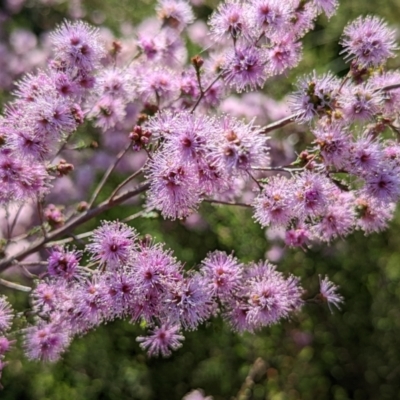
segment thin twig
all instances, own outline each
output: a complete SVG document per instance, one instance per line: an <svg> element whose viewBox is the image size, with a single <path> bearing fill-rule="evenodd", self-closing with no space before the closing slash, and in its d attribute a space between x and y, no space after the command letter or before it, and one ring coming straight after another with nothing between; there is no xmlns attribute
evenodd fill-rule
<svg viewBox="0 0 400 400"><path fill-rule="evenodd" d="M200 90L200 93L203 93L203 89L201 79L201 74L200 69L195 67L197 81L199 90Z"/></svg>
<svg viewBox="0 0 400 400"><path fill-rule="evenodd" d="M120 151L116 157L115 161L109 167L104 174L101 180L95 190L89 202L88 208L91 209L94 203L101 191L108 179L111 174L117 166L120 161L127 152L131 147L131 143L128 143L124 149Z"/></svg>
<svg viewBox="0 0 400 400"><path fill-rule="evenodd" d="M23 273L24 271L25 276L26 276L31 279L35 279L39 277L38 276L34 274L33 274L29 271L28 270L26 267L22 266L21 266Z"/></svg>
<svg viewBox="0 0 400 400"><path fill-rule="evenodd" d="M81 234L75 235L72 237L70 237L56 241L54 241L50 242L45 245L47 247L51 247L59 245L63 245L74 241L76 239L80 240L90 236L93 234L93 231L89 231Z"/></svg>
<svg viewBox="0 0 400 400"><path fill-rule="evenodd" d="M350 77L350 73L348 73L342 81L337 93L340 94L341 91L345 84L349 79Z"/></svg>
<svg viewBox="0 0 400 400"><path fill-rule="evenodd" d="M193 106L190 112L193 113L196 109L206 93L210 90L213 85L222 77L223 72L220 72L217 76L209 85L205 90L201 91L201 92L196 102Z"/></svg>
<svg viewBox="0 0 400 400"><path fill-rule="evenodd" d="M143 210L141 211L136 213L129 216L121 221L125 223L131 221L149 212L148 210Z"/></svg>
<svg viewBox="0 0 400 400"><path fill-rule="evenodd" d="M23 240L38 233L41 229L42 228L38 225L36 225L27 232L10 238L11 243L12 242L16 242L22 240Z"/></svg>
<svg viewBox="0 0 400 400"><path fill-rule="evenodd" d="M41 202L38 199L37 204L37 209L39 218L40 226L41 229L43 234L44 238L46 238L47 234L44 224L43 215L43 210Z"/></svg>
<svg viewBox="0 0 400 400"><path fill-rule="evenodd" d="M293 172L299 172L304 171L304 168L298 168L292 167L294 168L288 167L253 167L250 169L257 171L279 171L292 173Z"/></svg>
<svg viewBox="0 0 400 400"><path fill-rule="evenodd" d="M40 238L34 242L26 249L22 250L13 256L6 259L0 262L0 272L8 269L14 262L23 260L26 257L42 248L45 244L53 241L86 222L133 197L134 197L144 192L149 189L149 183L145 183L134 189L125 192L113 199L108 199L92 209L85 211L69 221L61 227L51 232L44 238Z"/></svg>
<svg viewBox="0 0 400 400"><path fill-rule="evenodd" d="M36 262L18 262L16 265L23 267L28 267L42 265L46 265L49 263L45 261L38 261Z"/></svg>
<svg viewBox="0 0 400 400"><path fill-rule="evenodd" d="M8 281L1 278L0 279L0 285L2 285L9 288L25 292L30 292L32 289L29 287L18 284L17 283Z"/></svg>
<svg viewBox="0 0 400 400"><path fill-rule="evenodd" d="M268 133L275 130L283 127L289 124L294 122L298 116L299 117L302 113L296 113L277 121L270 124L262 128L262 133Z"/></svg>
<svg viewBox="0 0 400 400"><path fill-rule="evenodd" d="M249 204L243 203L236 203L223 201L212 199L204 199L203 201L205 202L218 204L225 205L236 206L249 208L253 207Z"/></svg>
<svg viewBox="0 0 400 400"><path fill-rule="evenodd" d="M124 186L132 180L138 176L143 172L143 167L128 177L121 183L116 187L110 196L111 201L112 200L123 186Z"/></svg>
<svg viewBox="0 0 400 400"><path fill-rule="evenodd" d="M400 87L400 82L399 84L395 84L386 86L380 89L380 90L384 91L388 91L396 89L399 89Z"/></svg>
<svg viewBox="0 0 400 400"><path fill-rule="evenodd" d="M22 210L23 206L22 204L18 209L13 221L11 225L8 239L10 240L11 238L11 236L16 225L18 219Z"/></svg>
<svg viewBox="0 0 400 400"><path fill-rule="evenodd" d="M262 186L255 177L251 174L249 170L246 170L247 173L250 177L257 185L260 191L262 191L263 187L262 189Z"/></svg>

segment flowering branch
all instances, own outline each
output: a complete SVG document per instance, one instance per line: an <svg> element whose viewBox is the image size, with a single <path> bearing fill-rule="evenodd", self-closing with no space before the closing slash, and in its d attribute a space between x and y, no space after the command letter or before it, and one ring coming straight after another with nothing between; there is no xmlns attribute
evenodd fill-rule
<svg viewBox="0 0 400 400"><path fill-rule="evenodd" d="M21 261L29 255L34 253L42 248L46 243L51 242L77 227L101 214L118 205L144 192L149 188L149 184L145 183L137 188L128 191L112 199L107 199L96 207L89 210L85 211L78 216L72 219L60 228L48 233L46 237L38 240L31 244L27 249L23 250L11 257L0 262L0 272L3 272L17 261Z"/></svg>
<svg viewBox="0 0 400 400"><path fill-rule="evenodd" d="M334 15L337 1L271 2L267 8L264 1L227 1L222 3L209 19L209 49L215 44L220 57L192 58L193 71L184 60L185 49L181 34L195 18L187 1L159 1L157 8L160 21L158 34L136 31L135 57L119 68L120 43L114 42L111 55L101 46L100 31L82 22L64 23L50 36L55 55L47 69L26 77L17 85L16 97L0 121L0 202L7 206L12 202L31 202L36 204L40 222L34 233L40 230L44 233L26 248L0 262L0 272L18 264L27 274L25 257L52 245L46 265L46 279L39 279L32 293L34 314L38 322L25 330L25 347L29 358L55 362L74 337L113 319L129 316L134 321L145 321L150 327L149 335L136 338L150 355L168 355L180 346L184 338L180 331L194 329L219 311L233 330L253 332L288 317L307 303L320 301L338 307L343 300L332 281L320 278L320 292L314 299L304 300L299 279L291 275L286 277L267 261L245 265L232 255L217 251L209 253L197 270L187 273L171 252L145 235L141 240L135 230L122 222L105 222L91 232L73 235L75 228L132 198L146 192L146 209L125 218L125 222L157 215L173 220L186 218L204 202L252 209L254 219L264 228L282 228L287 246L305 248L310 241L331 241L359 229L368 234L385 228L400 197L400 144L381 135L397 119L400 105L400 73L385 71L385 63L396 51L394 31L377 17L360 17L345 28L341 43L351 64L348 76L341 80L330 73L320 76L315 71L299 80L289 102L292 115L262 127L242 118L242 96L236 111L223 111L223 100L233 92L253 91L264 86L267 80L294 68L301 59L301 39L313 26L319 14ZM125 138L133 120L136 124L129 136L131 140L108 167L87 203L81 204L73 216L63 215L63 206L43 203L54 179L68 174L75 167L63 160L52 166L53 158L68 150L82 149L84 163L88 160L81 143L66 150L65 143L87 119L105 135ZM307 124L313 139L290 166L273 167L272 154L283 153L281 143L265 134L295 122ZM107 200L95 206L96 201L111 175L130 147L147 152L148 158L143 166L117 186ZM12 311L5 299L0 297L0 335L10 328ZM266 366L257 359L238 397L244 398L253 385L256 372ZM83 244L90 237L85 249L90 261L81 266L82 251L63 249L64 244L72 242ZM290 164L298 149L290 142L288 152L281 155L280 165ZM136 188L119 194L120 190L142 173L147 180ZM29 237L31 233L10 238L18 220L19 212L10 226L7 212L8 241ZM277 174L261 180L252 175L252 170L286 172L291 174ZM0 284L19 290L29 290L19 284L0 279ZM237 198L241 195L252 203L230 201L233 195ZM3 357L0 353L0 372Z"/></svg>

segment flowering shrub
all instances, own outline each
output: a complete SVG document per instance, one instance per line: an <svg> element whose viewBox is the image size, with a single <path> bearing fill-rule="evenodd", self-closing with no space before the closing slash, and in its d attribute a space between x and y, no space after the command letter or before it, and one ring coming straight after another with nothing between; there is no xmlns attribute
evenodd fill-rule
<svg viewBox="0 0 400 400"><path fill-rule="evenodd" d="M181 0L160 0L156 6L157 19L151 18L135 30L136 41L118 40L82 21L65 21L49 37L53 51L46 67L19 80L0 121L0 200L5 212L0 273L18 265L31 276L33 267L44 265L30 288L2 278L1 284L30 293L32 321L20 330L28 359L56 362L74 338L118 317L143 324L150 332L136 339L149 355L169 355L182 344L184 330L194 330L202 323L219 314L233 330L254 332L294 315L308 303L327 303L339 307L343 299L329 278L320 279L320 294L309 297L296 276L282 274L267 260L246 263L218 249L210 253L197 268L188 271L165 246L125 223L154 214L173 221L192 217L203 202L252 209L255 223L282 233L287 246L305 249L313 242L330 242L360 229L367 234L385 229L400 197L400 147L397 142L400 101L400 72L387 70L386 61L396 55L395 31L378 17L360 17L345 27L341 43L351 66L345 78L313 71L300 79L288 102L290 112L278 121L268 123L250 107L251 118L244 119L239 105L228 107L234 93L259 91L262 101L271 101L264 90L270 80L296 67L302 56L302 37L313 28L318 14L334 15L337 1L322 1L228 0L221 3L210 17L207 28L201 25L188 2ZM74 235L74 229L127 201L140 201L143 209L122 221L106 221L91 232ZM299 124L313 136L300 153L294 147L282 155L282 140L273 132L289 124ZM0 297L0 369L11 345L13 310L5 297ZM82 141L81 134L88 125L98 134L104 147ZM90 194L87 189L95 178L90 166L107 164L103 176ZM117 170L127 175L105 196L105 186ZM185 35L205 51L188 59ZM38 216L34 226L24 226L22 215L33 212ZM198 37L190 26L197 23L207 31ZM72 241L77 247L62 247Z"/></svg>

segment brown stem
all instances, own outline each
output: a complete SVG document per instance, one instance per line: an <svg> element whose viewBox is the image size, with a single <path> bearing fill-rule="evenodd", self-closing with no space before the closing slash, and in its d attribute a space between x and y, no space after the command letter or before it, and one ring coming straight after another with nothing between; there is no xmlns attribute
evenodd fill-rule
<svg viewBox="0 0 400 400"><path fill-rule="evenodd" d="M297 113L292 115L291 115L282 119L267 125L263 128L261 133L268 133L275 130L283 127L291 123L293 123L300 114L301 113Z"/></svg>
<svg viewBox="0 0 400 400"><path fill-rule="evenodd" d="M0 272L1 272L7 269L14 263L22 260L29 255L39 250L47 243L53 241L86 222L101 214L117 205L121 204L127 200L144 192L150 187L149 183L145 183L137 188L128 191L112 199L108 199L92 209L86 211L71 219L63 226L49 233L45 238L41 238L32 243L27 249L22 250L13 256L6 259L0 262Z"/></svg>
<svg viewBox="0 0 400 400"><path fill-rule="evenodd" d="M253 167L250 169L257 171L264 171L268 172L272 171L285 172L291 173L295 172L299 172L304 171L304 168L289 167L285 167L281 166L283 167Z"/></svg>
<svg viewBox="0 0 400 400"><path fill-rule="evenodd" d="M16 225L18 219L22 210L23 206L21 205L18 210L10 227L10 229L8 239L9 241L11 238L11 236Z"/></svg>
<svg viewBox="0 0 400 400"><path fill-rule="evenodd" d="M262 186L258 180L253 176L249 170L246 170L246 171L249 176L257 185L260 191L262 191L263 187L262 189Z"/></svg>
<svg viewBox="0 0 400 400"><path fill-rule="evenodd" d="M81 234L75 235L73 236L75 237L70 237L56 241L53 241L46 244L46 247L51 247L59 245L63 245L74 241L76 237L79 240L86 238L92 235L93 233L93 231L89 231Z"/></svg>
<svg viewBox="0 0 400 400"><path fill-rule="evenodd" d="M11 282L0 278L0 285L13 289L25 292L30 292L32 289L29 287L24 286L16 283L15 282Z"/></svg>
<svg viewBox="0 0 400 400"><path fill-rule="evenodd" d="M196 109L206 93L210 90L213 85L222 77L222 72L220 72L217 76L209 85L203 92L202 90L196 102L191 110L191 113L193 113Z"/></svg>
<svg viewBox="0 0 400 400"><path fill-rule="evenodd" d="M395 84L386 86L381 89L383 91L388 91L400 88L400 82L399 84Z"/></svg>
<svg viewBox="0 0 400 400"><path fill-rule="evenodd" d="M42 204L38 199L37 204L37 208L40 225L42 232L45 239L47 235L46 229L44 225L43 214L43 209Z"/></svg>
<svg viewBox="0 0 400 400"><path fill-rule="evenodd" d="M110 196L110 200L112 200L123 186L124 186L143 172L143 167L128 177L121 183L116 187Z"/></svg>
<svg viewBox="0 0 400 400"><path fill-rule="evenodd" d="M253 207L249 204L243 203L236 203L223 201L211 199L204 199L203 201L205 202L217 204L226 205L244 207L249 208Z"/></svg>
<svg viewBox="0 0 400 400"><path fill-rule="evenodd" d="M130 148L131 147L131 143L129 142L124 149L119 152L113 164L111 164L103 176L101 181L100 181L93 194L90 200L88 208L91 209L94 203L101 191L108 179L111 174L119 163L120 161Z"/></svg>

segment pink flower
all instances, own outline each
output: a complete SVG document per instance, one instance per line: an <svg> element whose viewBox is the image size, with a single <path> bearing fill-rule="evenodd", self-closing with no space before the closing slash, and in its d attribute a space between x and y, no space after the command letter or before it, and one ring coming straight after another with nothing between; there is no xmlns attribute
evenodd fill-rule
<svg viewBox="0 0 400 400"><path fill-rule="evenodd" d="M56 247L57 248L53 248L48 259L48 271L50 276L55 277L59 277L65 279L72 279L78 275L78 267L81 256L81 253L76 251L65 251L64 249Z"/></svg>
<svg viewBox="0 0 400 400"><path fill-rule="evenodd" d="M259 32L264 32L268 38L277 38L285 32L285 30L289 28L290 20L289 22L291 8L289 3L284 2L277 0L252 0L251 3L250 13L249 17L251 22L251 26L253 26L259 30Z"/></svg>
<svg viewBox="0 0 400 400"><path fill-rule="evenodd" d="M328 16L326 17L330 17L335 14L336 9L338 6L338 0L313 0L313 5L317 8L318 12L323 12Z"/></svg>
<svg viewBox="0 0 400 400"><path fill-rule="evenodd" d="M73 23L65 21L51 36L57 60L66 65L68 69L72 70L77 68L84 72L89 72L95 68L104 54L104 50L99 43L99 30L81 21Z"/></svg>
<svg viewBox="0 0 400 400"><path fill-rule="evenodd" d="M65 329L60 325L49 323L50 324L41 323L37 326L33 326L26 329L25 334L25 339L24 343L26 354L29 359L53 362L57 361L60 358L61 354L69 344L70 340L69 336Z"/></svg>
<svg viewBox="0 0 400 400"><path fill-rule="evenodd" d="M218 41L224 38L232 38L235 40L242 36L247 37L251 37L251 30L248 19L247 6L236 0L228 0L219 5L218 9L214 12L209 21L210 29L213 38Z"/></svg>
<svg viewBox="0 0 400 400"><path fill-rule="evenodd" d="M287 318L291 311L300 309L303 303L301 299L302 289L299 284L299 279L292 276L285 279L282 273L276 271L275 266L266 262L259 262L258 264L254 264L246 270L246 274L245 279L246 281L249 310L247 314L247 321L256 329L276 323L283 318Z"/></svg>
<svg viewBox="0 0 400 400"><path fill-rule="evenodd" d="M158 16L163 22L164 26L174 29L179 31L183 29L189 24L193 22L194 16L191 8L188 3L182 0L159 0L158 5L156 9Z"/></svg>
<svg viewBox="0 0 400 400"><path fill-rule="evenodd" d="M265 56L258 48L249 46L235 48L226 58L223 70L225 81L233 87L239 92L249 89L250 90L254 90L258 87L262 88L267 77L266 59Z"/></svg>
<svg viewBox="0 0 400 400"><path fill-rule="evenodd" d="M150 183L150 188L148 192L148 206L160 210L163 216L172 219L187 217L197 207L201 200L200 190L196 168L194 164L184 164L179 160L169 157L163 152L159 152L153 158L147 167L149 171L147 176Z"/></svg>
<svg viewBox="0 0 400 400"><path fill-rule="evenodd" d="M11 306L6 299L5 296L1 296L0 299L0 333L5 332L10 329L13 317L13 311Z"/></svg>
<svg viewBox="0 0 400 400"><path fill-rule="evenodd" d="M100 262L100 264L105 265L109 268L114 269L131 261L132 253L135 248L135 244L134 242L137 237L137 234L134 229L123 223L115 221L116 222L103 222L101 227L94 230L91 240L93 242L86 247L93 255L93 260Z"/></svg>
<svg viewBox="0 0 400 400"><path fill-rule="evenodd" d="M376 90L370 83L354 86L347 86L343 88L341 93L338 97L338 105L341 109L346 122L350 123L356 121L366 121L371 119L380 111L380 107L383 102L383 97L382 93Z"/></svg>
<svg viewBox="0 0 400 400"><path fill-rule="evenodd" d="M321 281L321 275L319 275L320 287L320 297L321 297L323 301L327 303L330 310L332 313L331 305L333 305L340 309L340 304L344 301L343 297L339 294L337 293L338 287L338 286L334 284L330 281L329 280L327 276L323 279Z"/></svg>
<svg viewBox="0 0 400 400"><path fill-rule="evenodd" d="M141 336L136 339L140 344L140 347L145 350L147 350L149 356L157 356L161 354L165 357L169 356L171 354L171 350L175 350L182 346L181 342L185 338L179 334L180 329L180 325L174 325L167 323L153 329L148 336L145 337Z"/></svg>
<svg viewBox="0 0 400 400"><path fill-rule="evenodd" d="M239 289L243 271L243 266L236 258L231 255L227 255L226 252L217 251L209 253L202 263L203 264L202 271L206 280L206 284L214 295L218 296L222 301L227 300Z"/></svg>
<svg viewBox="0 0 400 400"><path fill-rule="evenodd" d="M306 76L298 80L297 85L298 89L291 97L290 103L292 111L298 115L298 119L302 121L309 121L316 116L325 114L331 111L334 107L336 92L339 87L339 80L329 73L318 77L315 71L310 75Z"/></svg>
<svg viewBox="0 0 400 400"><path fill-rule="evenodd" d="M297 41L295 36L289 33L279 38L275 44L271 48L267 50L267 58L269 61L268 67L270 71L273 75L277 75L282 73L286 70L294 67L300 62L301 56L302 46L301 42Z"/></svg>
<svg viewBox="0 0 400 400"><path fill-rule="evenodd" d="M395 41L396 32L392 29L389 29L384 21L378 17L368 16L364 17L360 16L354 21L347 25L344 31L342 42L344 48L343 52L347 53L346 59L354 59L357 64L361 67L377 66L383 63L386 59L394 56L394 52L397 48Z"/></svg>
<svg viewBox="0 0 400 400"><path fill-rule="evenodd" d="M270 177L267 184L263 185L263 190L256 198L253 205L255 210L254 217L263 227L271 225L275 227L278 226L286 226L293 217L293 206L290 193L294 188L294 184L292 180L279 176Z"/></svg>

